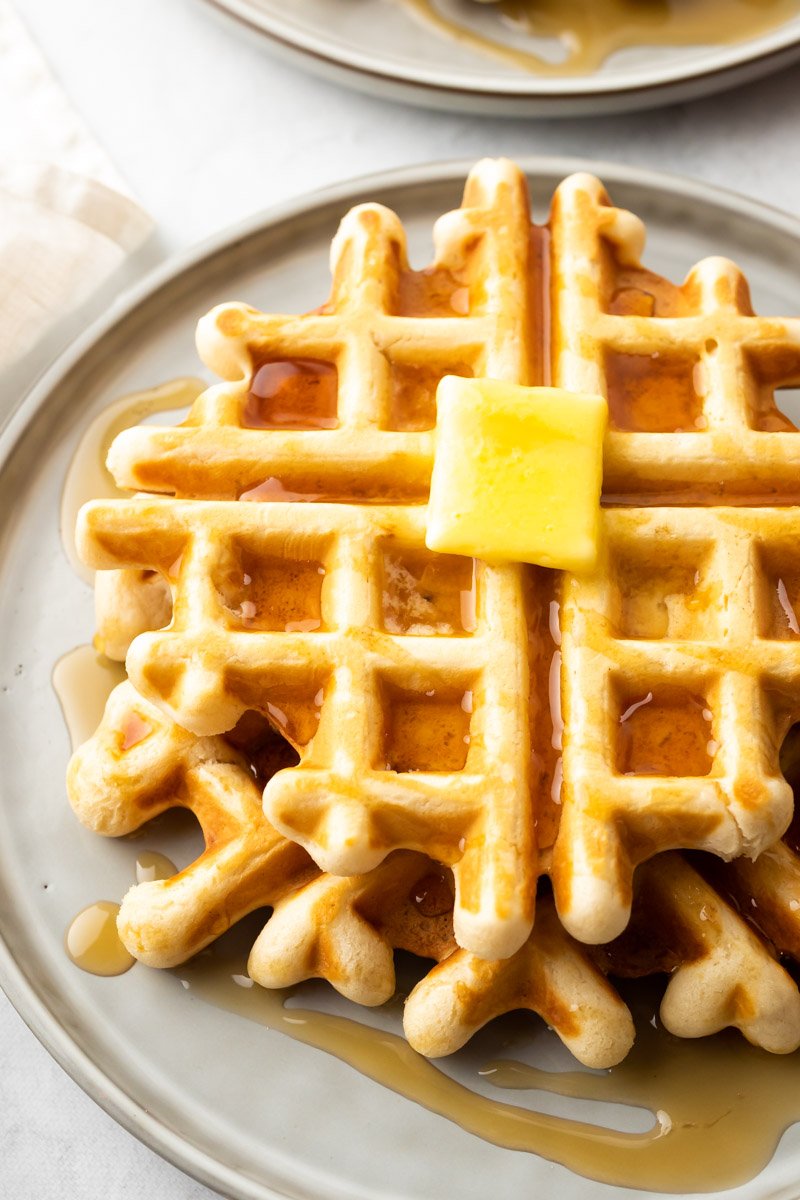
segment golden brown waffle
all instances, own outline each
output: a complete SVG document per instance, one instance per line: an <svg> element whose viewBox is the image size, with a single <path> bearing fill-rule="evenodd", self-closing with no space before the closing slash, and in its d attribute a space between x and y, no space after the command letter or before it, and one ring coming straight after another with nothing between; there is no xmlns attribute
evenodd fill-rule
<svg viewBox="0 0 800 1200"><path fill-rule="evenodd" d="M141 633L159 629L170 623L172 609L172 597L167 575L153 570L115 570L98 573L95 580L96 632L94 640L96 649L112 660L124 662L132 641Z"/></svg>
<svg viewBox="0 0 800 1200"><path fill-rule="evenodd" d="M800 377L800 319L754 316L746 278L732 261L714 256L695 265L680 288L644 269L639 264L645 229L636 217L613 207L600 181L584 174L571 177L556 190L551 217L552 385L578 391L598 392L609 398L611 428L605 446L604 487L607 501L656 504L796 504L800 499L800 450L791 423L777 410L775 389L795 385Z"/></svg>
<svg viewBox="0 0 800 1200"><path fill-rule="evenodd" d="M612 206L596 179L575 175L558 188L548 228L531 228L523 176L511 163L480 163L470 175L462 208L436 223L436 263L424 273L409 270L398 218L378 206L361 206L346 217L334 242L332 300L308 316L267 316L241 305L223 305L199 323L198 341L203 361L229 381L205 392L182 427L130 429L115 441L109 461L118 485L171 496L96 503L84 510L77 541L90 566L173 574L174 614L169 629L136 637L127 659L138 690L199 735L223 733L249 708L268 714L301 751L301 763L271 780L263 798L269 819L331 872L362 873L397 848L423 852L452 868L456 879L455 931L460 945L487 958L511 955L528 937L537 872L533 826L545 846L563 814L551 868L558 911L568 930L584 942L606 942L626 926L635 864L669 848L699 848L726 857L757 854L775 840L789 820L790 795L777 766L777 748L798 704L794 656L800 576L791 566L796 493L800 443L772 402L773 389L800 380L800 323L752 316L745 282L732 263L707 259L678 288L638 266L644 230L637 218ZM606 393L611 413L605 468L607 510L604 571L587 580L565 576L549 595L555 610L547 622L539 573L435 557L423 548L426 493L432 464L435 381L447 371Z"/></svg>
<svg viewBox="0 0 800 1200"><path fill-rule="evenodd" d="M147 882L131 889L121 905L119 931L131 953L149 965L164 967L183 962L226 931L233 923L260 906L274 903L285 890L317 872L304 850L277 834L263 818L260 788L241 753L226 738L198 738L179 728L125 682L113 690L97 733L73 754L67 774L68 797L81 822L96 832L113 837L131 833L152 818L172 808L186 808L197 818L207 847L203 855L168 881Z"/></svg>
<svg viewBox="0 0 800 1200"><path fill-rule="evenodd" d="M620 977L666 973L670 978L660 1006L660 1018L666 1029L679 1037L703 1037L730 1026L738 1028L750 1042L774 1053L789 1053L800 1045L800 994L793 979L776 960L775 949L724 898L731 872L737 864L718 864L720 887L716 888L678 854L673 852L657 856L639 868L631 921L622 937L596 951L595 958L602 969ZM794 894L784 894L781 902L790 913ZM747 897L747 907L752 911L752 896Z"/></svg>
<svg viewBox="0 0 800 1200"><path fill-rule="evenodd" d="M386 1002L396 990L392 951L397 947L450 964L445 978L432 974L418 986L409 1005L409 1038L423 1053L444 1054L464 1043L474 1031L499 1014L523 1007L541 1015L581 1060L592 1066L609 1066L623 1058L634 1038L630 1014L584 951L563 932L548 901L532 938L511 959L489 963L456 948L452 928L453 894L451 877L422 855L405 852L393 855L367 876L351 878L322 876L302 849L275 832L263 815L253 767L264 777L281 765L281 738L240 724L234 736L246 753L221 737L197 737L179 728L125 682L111 693L99 731L73 755L68 772L68 794L79 819L95 832L115 836L128 833L169 808L186 808L199 819L206 851L172 878L134 885L124 897L118 919L119 932L130 953L149 966L171 967L193 956L251 910L275 905L275 912L253 950L250 967L254 979L270 987L283 987L312 976L327 978L343 995L363 1005Z"/></svg>
<svg viewBox="0 0 800 1200"><path fill-rule="evenodd" d="M119 931L130 952L150 966L174 966L196 953L248 912L272 904L275 910L253 948L248 967L253 978L265 987L283 988L312 977L326 978L345 996L365 1006L384 1003L396 990L392 950L400 948L436 962L408 996L403 1020L410 1043L425 1055L440 1056L460 1048L484 1023L503 1013L526 1007L545 1018L581 1062L594 1067L610 1066L625 1056L634 1038L630 1014L603 975L671 974L660 1013L668 1030L694 1038L734 1024L754 1043L781 1053L800 1043L800 993L764 943L696 870L675 854L662 855L638 870L633 922L620 941L595 951L596 965L562 929L549 896L541 899L535 931L525 945L509 959L489 962L456 947L452 930L453 893L450 875L423 856L399 851L364 877L346 878L320 874L302 850L274 832L261 812L254 768L262 780L281 765L280 738L264 736L263 726L237 727L237 749L224 737L198 738L180 729L125 682L111 694L100 729L72 758L68 778L69 796L81 820L98 833L126 834L170 807L187 808L198 817L208 849L173 878L135 885L124 898L119 917ZM771 924L798 927L798 858L782 843L769 855L785 861L792 880L772 889ZM737 864L720 867L723 885L732 886Z"/></svg>
<svg viewBox="0 0 800 1200"><path fill-rule="evenodd" d="M779 580L800 531L800 516L796 508L606 509L603 558L593 578L565 578L561 594L562 703L564 724L562 817L552 865L560 912L567 928L589 942L605 941L623 928L628 916L633 865L670 845L708 849L727 858L757 854L781 837L792 813L792 791L781 772L778 756L785 732L798 713L800 650L776 597Z"/></svg>
<svg viewBox="0 0 800 1200"><path fill-rule="evenodd" d="M188 502L138 500L88 510L78 538L97 567L180 565L170 632L138 638L128 657L129 674L139 690L196 733L222 733L248 708L306 711L294 742L309 744L300 769L274 779L266 805L272 822L308 848L322 867L341 873L364 872L397 847L423 851L453 867L456 881L456 929L460 943L488 957L508 956L526 940L532 924L536 869L528 773L529 751L522 567L483 568L480 615L429 629L416 612L409 632L405 604L390 612L381 602L387 574L411 576L428 566L423 507L364 504L364 499L423 499L430 472L433 433L391 429L392 424L433 424L433 411L420 415L419 385L458 368L511 379L525 377L528 361L530 230L524 180L510 165L500 165L472 179L468 209L444 219L437 231L441 265L426 275L407 271L403 230L393 213L367 205L347 216L334 244L335 276L329 311L300 318L268 318L238 305L217 310L201 324L199 339L205 359L238 382L213 389L196 404L186 426L172 432L135 430L114 446L109 462L118 481L143 467L147 489L172 488ZM302 362L335 361L338 380L336 429L244 429L254 363L290 354ZM272 503L267 524L262 504L230 504L276 475L284 488L356 500L356 504ZM261 596L296 578L296 620L264 617ZM159 479L143 466L151 436L158 442L155 472L171 457L182 480ZM413 417L401 404L396 391L401 380L416 397ZM458 591L473 591L472 565Z"/></svg>

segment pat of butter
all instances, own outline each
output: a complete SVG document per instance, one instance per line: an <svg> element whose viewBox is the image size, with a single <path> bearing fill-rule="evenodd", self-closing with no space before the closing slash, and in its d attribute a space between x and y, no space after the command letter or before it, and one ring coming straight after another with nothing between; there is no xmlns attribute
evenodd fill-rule
<svg viewBox="0 0 800 1200"><path fill-rule="evenodd" d="M515 561L580 572L591 570L598 558L603 441L607 420L607 402L600 396L574 393L556 388L528 387L491 380L445 376L437 389L436 447L429 502L426 545L435 551L473 556L489 562Z"/></svg>

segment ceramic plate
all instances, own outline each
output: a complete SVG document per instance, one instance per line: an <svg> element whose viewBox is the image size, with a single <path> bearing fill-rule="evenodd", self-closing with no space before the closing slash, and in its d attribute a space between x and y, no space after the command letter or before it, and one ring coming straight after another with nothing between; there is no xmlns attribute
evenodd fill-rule
<svg viewBox="0 0 800 1200"><path fill-rule="evenodd" d="M748 81L777 70L800 57L800 14L759 36L733 44L689 47L640 47L623 50L590 75L547 77L520 70L435 32L402 0L265 0L209 0L255 31L268 36L270 46L310 69L373 94L450 110L511 115L575 116L645 108L685 100ZM436 0L439 12L471 32L501 38L508 46L524 46L519 34L504 32L492 7L475 4L472 0Z"/></svg>
<svg viewBox="0 0 800 1200"><path fill-rule="evenodd" d="M427 262L433 218L458 203L467 164L422 167L353 183L285 207L222 237L150 279L124 308L88 332L23 402L0 439L0 980L24 1018L61 1064L100 1104L143 1141L207 1184L235 1198L293 1197L297 1200L512 1200L538 1194L568 1200L626 1200L630 1192L590 1182L532 1155L500 1149L365 1077L336 1058L205 1003L181 985L181 972L158 972L138 966L122 977L103 979L80 972L64 955L63 938L68 918L93 900L119 898L130 885L137 850L147 846L185 861L184 835L165 829L138 842L104 840L80 828L67 805L63 780L70 747L50 677L56 659L92 635L91 590L70 570L59 536L59 502L64 476L83 430L115 397L198 371L192 332L197 318L221 299L241 298L270 311L307 311L328 294L328 246L340 217L350 205L374 198L396 209L408 227L413 261ZM749 275L758 309L772 314L800 312L800 224L788 217L704 186L602 164L543 160L528 162L535 211L541 218L556 182L574 169L590 169L604 178L616 202L644 216L649 230L648 264L678 280L695 260L713 252L733 255ZM547 1053L551 1035L534 1018L493 1026L442 1067L457 1079L491 1095L476 1069L511 1037L522 1054L533 1040ZM800 1125L785 1134L775 1158L759 1178L735 1192L738 1200L796 1197L800 1168ZM333 1011L361 1015L321 986L310 991ZM575 1115L579 1102L555 1099L553 1111ZM373 1018L399 1029L395 1010ZM610 1120L615 1111L608 1105L589 1119Z"/></svg>

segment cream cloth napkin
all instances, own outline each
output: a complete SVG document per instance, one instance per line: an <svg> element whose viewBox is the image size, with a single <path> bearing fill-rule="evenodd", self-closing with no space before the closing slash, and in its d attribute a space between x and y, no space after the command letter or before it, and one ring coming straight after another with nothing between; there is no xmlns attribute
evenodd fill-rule
<svg viewBox="0 0 800 1200"><path fill-rule="evenodd" d="M65 320L125 263L126 259L143 244L154 228L149 215L126 193L126 186L71 106L8 0L0 0L0 175L0 418L12 407L18 391L10 382L21 379L19 368L47 338L54 347L53 334L65 326Z"/></svg>

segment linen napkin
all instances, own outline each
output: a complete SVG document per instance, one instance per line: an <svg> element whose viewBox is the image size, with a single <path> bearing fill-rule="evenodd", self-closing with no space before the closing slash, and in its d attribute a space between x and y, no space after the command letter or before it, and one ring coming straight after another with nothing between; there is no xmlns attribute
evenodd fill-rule
<svg viewBox="0 0 800 1200"><path fill-rule="evenodd" d="M0 0L0 143L0 422L15 404L25 375L32 376L58 348L70 318L109 279L123 274L126 261L148 239L154 222L129 194L123 180L70 105L9 0Z"/></svg>

